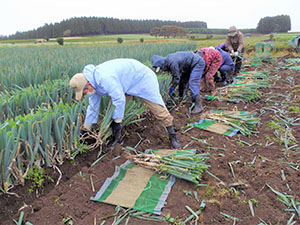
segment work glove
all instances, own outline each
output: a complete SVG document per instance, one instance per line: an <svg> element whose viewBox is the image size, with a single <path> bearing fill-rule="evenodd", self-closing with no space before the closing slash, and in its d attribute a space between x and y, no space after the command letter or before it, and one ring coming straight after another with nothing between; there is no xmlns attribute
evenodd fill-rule
<svg viewBox="0 0 300 225"><path fill-rule="evenodd" d="M237 57L239 54L239 52L237 51L233 53L235 54L234 55Z"/></svg>
<svg viewBox="0 0 300 225"><path fill-rule="evenodd" d="M112 121L110 125L111 129L112 127L112 132L114 136L115 136L120 133L121 129L121 127L120 123L116 123L115 121Z"/></svg>
<svg viewBox="0 0 300 225"><path fill-rule="evenodd" d="M169 94L171 97L174 92L175 88L171 87L169 90Z"/></svg>
<svg viewBox="0 0 300 225"><path fill-rule="evenodd" d="M121 143L121 136L122 138L121 131L121 124L119 123L114 122L116 121L112 121L110 125L110 126L112 129L112 134L109 141L108 146L108 147L111 151L117 143Z"/></svg>

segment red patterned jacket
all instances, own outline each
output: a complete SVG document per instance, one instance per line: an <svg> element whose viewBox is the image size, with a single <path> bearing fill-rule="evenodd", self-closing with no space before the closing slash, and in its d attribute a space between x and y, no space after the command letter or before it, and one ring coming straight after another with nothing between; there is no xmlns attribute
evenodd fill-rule
<svg viewBox="0 0 300 225"><path fill-rule="evenodd" d="M205 75L206 79L209 79L213 77L214 75L218 70L222 62L222 57L219 51L215 49L211 48L203 48L199 50L197 50L197 53L204 59L205 63L205 68L203 74Z"/></svg>

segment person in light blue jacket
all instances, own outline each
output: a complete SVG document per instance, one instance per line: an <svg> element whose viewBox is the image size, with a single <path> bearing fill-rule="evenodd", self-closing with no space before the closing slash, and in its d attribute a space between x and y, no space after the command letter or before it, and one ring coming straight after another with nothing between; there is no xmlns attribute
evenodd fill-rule
<svg viewBox="0 0 300 225"><path fill-rule="evenodd" d="M125 94L141 98L160 123L165 126L168 132L172 148L180 148L180 144L175 133L173 125L173 118L167 109L165 105L159 90L159 84L156 75L151 69L134 59L119 58L107 61L96 66L90 64L85 66L82 73L75 74L70 81L70 86L76 91L76 100L80 100L84 96L89 97L89 106L88 106L84 123L84 128L90 130L93 124L97 124L101 96L110 96L115 109L112 118L113 120L110 125L112 129L112 140L107 146L112 149L116 143L121 142L121 124L124 114L126 99Z"/></svg>

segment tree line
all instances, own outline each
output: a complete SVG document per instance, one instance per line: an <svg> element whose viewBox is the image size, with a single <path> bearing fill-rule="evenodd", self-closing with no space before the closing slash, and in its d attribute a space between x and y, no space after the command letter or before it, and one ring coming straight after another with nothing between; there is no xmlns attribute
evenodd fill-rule
<svg viewBox="0 0 300 225"><path fill-rule="evenodd" d="M261 19L260 20L257 27L257 32L261 33L266 34L273 32L286 32L290 30L291 30L291 23L290 16L286 15L279 15L281 16L269 17L265 17Z"/></svg>
<svg viewBox="0 0 300 225"><path fill-rule="evenodd" d="M33 30L24 32L18 32L13 35L0 37L2 40L25 39L38 39L43 38L47 39L52 38L72 36L102 35L113 34L133 34L150 33L150 35L157 36L171 37L184 36L188 33L213 34L218 34L222 35L227 34L228 29L208 29L206 22L198 21L181 22L175 21L149 20L139 20L123 19L94 17L76 17L70 19L64 20L60 23L48 24ZM286 32L291 30L291 20L289 15L281 15L279 16L269 17L265 17L260 20L256 28L250 29L238 29L244 33L259 33L266 34L274 32Z"/></svg>
<svg viewBox="0 0 300 225"><path fill-rule="evenodd" d="M173 37L181 37L186 36L187 32L183 27L172 25L165 25L161 27L155 27L151 28L150 33L151 36L156 36L154 37L161 36L162 36L166 38Z"/></svg>
<svg viewBox="0 0 300 225"><path fill-rule="evenodd" d="M239 29L242 33L246 34L247 33L255 33L268 34L274 32L287 32L291 30L291 21L290 16L286 15L278 15L280 16L268 17L261 18L256 28L250 29ZM187 28L188 33L197 34L195 33L204 34L223 34L221 35L227 34L228 30L229 29L218 29L198 28Z"/></svg>
<svg viewBox="0 0 300 225"><path fill-rule="evenodd" d="M17 32L16 34L6 37L2 37L2 39L16 39L49 38L53 38L67 36L78 36L95 35L120 34L129 34L150 33L151 28L156 27L160 27L166 25L173 25L185 28L207 28L206 22L198 21L181 22L175 21L149 20L142 20L120 19L113 18L93 17L74 17L76 18L66 19L59 23L50 24L46 24L43 26L33 30L24 32Z"/></svg>
<svg viewBox="0 0 300 225"><path fill-rule="evenodd" d="M228 33L228 29L218 28L187 28L187 32L193 34L213 34L226 35ZM250 33L257 33L257 29L253 28L248 28L250 29L239 29L243 34Z"/></svg>

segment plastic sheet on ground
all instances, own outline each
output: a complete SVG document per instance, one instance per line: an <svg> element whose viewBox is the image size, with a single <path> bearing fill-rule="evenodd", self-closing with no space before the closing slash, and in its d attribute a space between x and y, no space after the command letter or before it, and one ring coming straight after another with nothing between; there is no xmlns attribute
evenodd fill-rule
<svg viewBox="0 0 300 225"><path fill-rule="evenodd" d="M276 69L284 69L295 70L300 71L300 58L287 58L286 60L285 58L286 65L280 67L276 67Z"/></svg>
<svg viewBox="0 0 300 225"><path fill-rule="evenodd" d="M298 52L300 52L300 35L295 36L292 40L290 40L288 41L288 45L289 43L292 47L296 48L297 53Z"/></svg>

